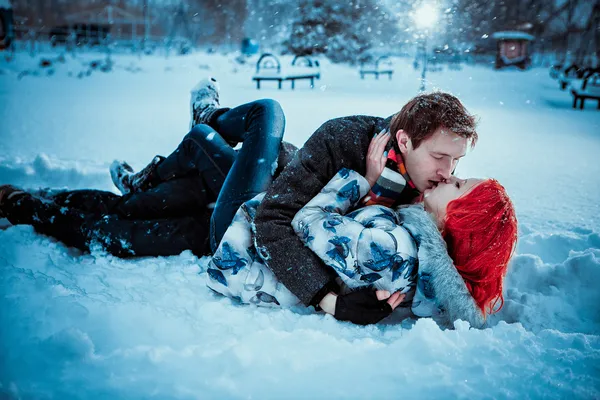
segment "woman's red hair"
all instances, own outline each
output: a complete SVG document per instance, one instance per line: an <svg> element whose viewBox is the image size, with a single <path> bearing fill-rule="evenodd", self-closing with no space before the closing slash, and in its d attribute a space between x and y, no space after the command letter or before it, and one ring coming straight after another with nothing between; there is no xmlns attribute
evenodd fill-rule
<svg viewBox="0 0 600 400"><path fill-rule="evenodd" d="M489 179L478 184L463 196L450 202L447 207L443 235L448 247L449 254L453 260L458 271L463 278L476 303L485 315L499 311L503 305L503 280L517 240L517 221L514 207L505 190L495 179Z"/></svg>

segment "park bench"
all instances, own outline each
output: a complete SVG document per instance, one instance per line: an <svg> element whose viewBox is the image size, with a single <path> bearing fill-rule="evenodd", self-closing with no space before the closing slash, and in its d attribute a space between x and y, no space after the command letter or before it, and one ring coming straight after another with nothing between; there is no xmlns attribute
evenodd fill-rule
<svg viewBox="0 0 600 400"><path fill-rule="evenodd" d="M561 90L565 90L574 80L582 79L584 72L584 70L575 64L571 65L558 74L558 80Z"/></svg>
<svg viewBox="0 0 600 400"><path fill-rule="evenodd" d="M315 79L320 79L321 75L319 62L306 56L296 56L289 67L282 67L278 58L271 53L265 53L258 59L256 67L256 72L252 79L255 81L259 90L261 81L278 81L278 89L282 89L282 81L291 81L291 89L295 89L295 80L310 80L310 87L313 88Z"/></svg>
<svg viewBox="0 0 600 400"><path fill-rule="evenodd" d="M563 68L563 64L554 64L550 69L549 74L551 78L556 80L557 79L560 77L561 72Z"/></svg>
<svg viewBox="0 0 600 400"><path fill-rule="evenodd" d="M386 56L380 56L376 61L374 65L367 62L361 63L360 71L359 72L362 80L364 76L370 74L375 75L375 79L379 79L379 75L383 75L387 74L390 81L392 78L393 70L393 66L392 62L390 58Z"/></svg>
<svg viewBox="0 0 600 400"><path fill-rule="evenodd" d="M571 86L571 93L573 96L573 108L577 108L577 104L579 101L579 108L584 109L584 103L586 99L597 100L598 104L597 108L600 109L600 69L596 69L594 70L589 70L581 82L573 83Z"/></svg>

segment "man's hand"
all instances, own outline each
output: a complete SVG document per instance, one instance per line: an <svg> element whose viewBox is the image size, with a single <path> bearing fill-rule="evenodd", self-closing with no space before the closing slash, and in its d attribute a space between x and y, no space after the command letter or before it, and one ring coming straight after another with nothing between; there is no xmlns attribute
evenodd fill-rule
<svg viewBox="0 0 600 400"><path fill-rule="evenodd" d="M384 130L374 136L370 143L368 150L366 164L366 179L372 187L379 178L383 171L387 160L387 154L384 150L391 137L390 133Z"/></svg>
<svg viewBox="0 0 600 400"><path fill-rule="evenodd" d="M365 288L342 295L336 295L332 293L327 294L320 303L320 307L326 312L333 315L337 320L348 321L362 325L374 324L391 314L394 309L404 300L405 294L398 292L391 295L388 291L379 290L374 292L371 288Z"/></svg>

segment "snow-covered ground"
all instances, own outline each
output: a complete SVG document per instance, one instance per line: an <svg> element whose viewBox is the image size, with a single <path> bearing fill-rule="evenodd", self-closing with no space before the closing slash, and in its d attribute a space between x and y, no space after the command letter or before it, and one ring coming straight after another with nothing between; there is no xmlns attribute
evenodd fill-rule
<svg viewBox="0 0 600 400"><path fill-rule="evenodd" d="M471 330L461 322L454 331L442 331L430 320L364 327L355 326L304 310L269 310L236 305L227 299L215 297L204 285L203 262L187 252L174 257L121 260L100 252L81 254L22 226L0 230L0 398L236 398L598 398L600 394L600 189L600 136L600 113L590 101L584 111L572 110L570 94L560 91L544 69L499 72L469 65L461 70L429 73L429 86L456 93L479 118L480 143L459 165L458 175L495 177L503 183L516 204L520 225L520 242L507 278L504 310L491 318L492 329ZM231 56L197 54L181 57L114 55L114 71L79 77L84 62L104 57L98 54L81 54L56 65L51 74L37 67L40 58L18 53L15 62L0 61L0 182L30 187L111 188L107 167L114 158L128 160L137 170L157 154L167 154L177 145L189 126L189 88L208 73L220 79L223 105L235 105L261 97L273 97L281 103L287 115L286 139L300 146L325 119L352 114L391 115L417 93L419 73L411 68L409 60L397 60L394 78L360 80L356 69L323 63L322 78L311 91L306 82L299 82L295 91L266 83L259 92L250 79L255 65L239 66Z"/></svg>

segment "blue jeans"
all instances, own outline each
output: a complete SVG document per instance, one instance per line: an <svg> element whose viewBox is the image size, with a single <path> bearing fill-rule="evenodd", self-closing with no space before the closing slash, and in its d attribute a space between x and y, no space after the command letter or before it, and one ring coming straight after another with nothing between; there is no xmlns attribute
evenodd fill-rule
<svg viewBox="0 0 600 400"><path fill-rule="evenodd" d="M239 207L245 202L267 189L271 183L276 167L285 127L285 117L281 106L274 100L264 99L242 105L224 112L207 125L203 124L196 125L184 138L179 147L158 166L157 171L160 180L169 180L187 175L192 171L197 171L202 175L209 190L217 197L210 224L210 240L212 251L216 249ZM230 146L231 142L242 142L242 148L237 152Z"/></svg>
<svg viewBox="0 0 600 400"><path fill-rule="evenodd" d="M145 191L119 196L112 193L94 190L84 190L61 192L42 199L35 196L18 196L12 201L6 201L2 209L11 223L33 225L38 232L57 238L68 245L87 251L91 242L100 242L108 252L118 257L175 255L189 249L199 256L207 254L207 241L209 237L214 252L240 205L268 188L278 158L285 119L279 104L271 100L261 100L229 110L218 110L222 113L207 125L198 125L191 130L176 150L157 167L158 181L156 186ZM230 144L243 142L243 148L237 153ZM216 206L211 216L206 204L215 201Z"/></svg>

